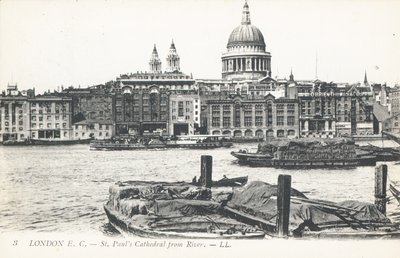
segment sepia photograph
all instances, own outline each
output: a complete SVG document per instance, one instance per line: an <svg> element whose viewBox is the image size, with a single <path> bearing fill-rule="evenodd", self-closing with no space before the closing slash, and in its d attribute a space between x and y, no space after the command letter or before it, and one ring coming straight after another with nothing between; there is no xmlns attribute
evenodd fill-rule
<svg viewBox="0 0 400 258"><path fill-rule="evenodd" d="M0 241L1 257L133 257L241 257L251 255L256 257L400 257L400 85L400 0L304 0L114 0L0 0Z"/></svg>

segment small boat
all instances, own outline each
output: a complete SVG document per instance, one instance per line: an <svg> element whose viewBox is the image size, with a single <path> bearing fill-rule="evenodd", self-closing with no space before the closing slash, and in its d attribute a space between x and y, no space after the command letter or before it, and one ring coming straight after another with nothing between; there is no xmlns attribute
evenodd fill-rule
<svg viewBox="0 0 400 258"><path fill-rule="evenodd" d="M123 235L150 238L182 238L219 239L245 239L264 238L265 233L256 227L251 226L226 216L221 213L221 203L211 200L211 190L206 188L199 187L183 182L162 182L128 181L129 182L117 183L111 186L109 199L104 206L105 212L111 225Z"/></svg>
<svg viewBox="0 0 400 258"><path fill-rule="evenodd" d="M94 139L90 138L85 139L69 140L65 140L50 138L52 139L30 139L31 144L34 145L64 145L83 144L88 144Z"/></svg>
<svg viewBox="0 0 400 258"><path fill-rule="evenodd" d="M389 190L392 194L394 197L399 203L400 205L400 190L399 190L396 188L395 187L392 183L391 185L390 183Z"/></svg>

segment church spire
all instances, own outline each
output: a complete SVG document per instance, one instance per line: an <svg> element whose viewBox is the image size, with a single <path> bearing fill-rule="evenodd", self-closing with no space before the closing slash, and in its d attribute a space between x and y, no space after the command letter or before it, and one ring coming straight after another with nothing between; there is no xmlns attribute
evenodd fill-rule
<svg viewBox="0 0 400 258"><path fill-rule="evenodd" d="M242 18L241 24L243 25L247 25L251 24L250 16L249 7L247 3L247 1L245 1L245 3L243 7Z"/></svg>
<svg viewBox="0 0 400 258"><path fill-rule="evenodd" d="M289 81L294 81L294 77L293 74L292 69L291 67L291 72L289 77Z"/></svg>
<svg viewBox="0 0 400 258"><path fill-rule="evenodd" d="M156 46L154 43L154 47L153 49L151 58L149 63L150 67L150 72L153 73L161 73L161 61L158 55L157 48L156 50Z"/></svg>
<svg viewBox="0 0 400 258"><path fill-rule="evenodd" d="M365 69L364 81L364 85L368 85L367 74Z"/></svg>
<svg viewBox="0 0 400 258"><path fill-rule="evenodd" d="M180 70L180 58L178 54L177 53L175 45L173 41L173 39L170 48L169 53L167 57L167 62L168 66L167 68L167 72L179 72Z"/></svg>

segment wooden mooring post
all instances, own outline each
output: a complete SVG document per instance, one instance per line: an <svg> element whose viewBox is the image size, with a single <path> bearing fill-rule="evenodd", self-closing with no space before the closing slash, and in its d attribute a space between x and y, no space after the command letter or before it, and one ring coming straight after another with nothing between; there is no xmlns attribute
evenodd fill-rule
<svg viewBox="0 0 400 258"><path fill-rule="evenodd" d="M201 175L200 177L201 185L208 188L211 188L212 182L212 156L208 155L202 155L201 158Z"/></svg>
<svg viewBox="0 0 400 258"><path fill-rule="evenodd" d="M386 196L387 176L387 165L383 164L385 165L380 165L375 168L375 204L380 212L386 215Z"/></svg>
<svg viewBox="0 0 400 258"><path fill-rule="evenodd" d="M290 207L291 185L291 175L279 175L278 178L277 201L277 219L276 226L278 237L287 237L289 233L289 223Z"/></svg>

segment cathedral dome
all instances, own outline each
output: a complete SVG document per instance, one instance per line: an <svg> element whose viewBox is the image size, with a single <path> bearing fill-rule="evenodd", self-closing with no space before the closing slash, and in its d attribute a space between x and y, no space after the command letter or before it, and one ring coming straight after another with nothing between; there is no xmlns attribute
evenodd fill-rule
<svg viewBox="0 0 400 258"><path fill-rule="evenodd" d="M242 24L234 29L230 35L227 46L228 47L248 45L255 46L261 46L265 48L265 44L263 35L259 29L255 26L250 24Z"/></svg>

